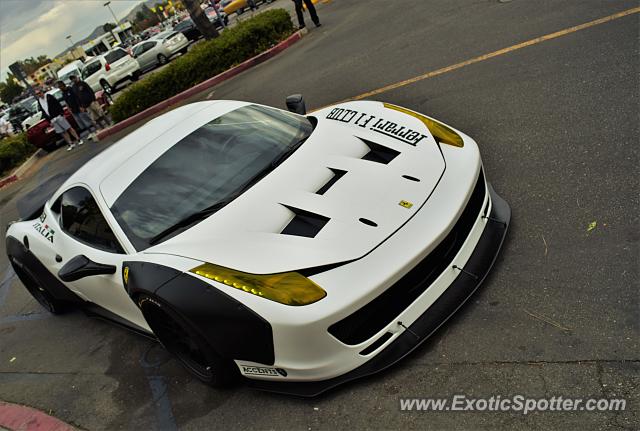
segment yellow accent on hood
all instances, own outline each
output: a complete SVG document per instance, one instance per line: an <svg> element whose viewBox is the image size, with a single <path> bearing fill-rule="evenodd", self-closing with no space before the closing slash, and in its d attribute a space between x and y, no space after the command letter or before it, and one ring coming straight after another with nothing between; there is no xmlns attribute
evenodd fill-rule
<svg viewBox="0 0 640 431"><path fill-rule="evenodd" d="M438 122L414 111L395 105L387 103L383 103L384 107L390 109L406 114L418 119L425 124L427 128L438 142L461 148L464 146L463 139L455 132L450 128L441 123Z"/></svg>

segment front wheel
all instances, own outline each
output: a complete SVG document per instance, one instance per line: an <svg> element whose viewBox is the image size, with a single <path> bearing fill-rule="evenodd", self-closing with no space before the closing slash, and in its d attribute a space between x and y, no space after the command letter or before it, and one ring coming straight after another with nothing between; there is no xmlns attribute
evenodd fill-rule
<svg viewBox="0 0 640 431"><path fill-rule="evenodd" d="M158 62L161 66L162 65L166 64L168 60L167 57L162 54L160 54L157 56Z"/></svg>
<svg viewBox="0 0 640 431"><path fill-rule="evenodd" d="M52 314L62 314L69 310L69 304L56 298L43 286L36 279L26 268L12 257L10 257L14 271L27 290L40 305Z"/></svg>
<svg viewBox="0 0 640 431"><path fill-rule="evenodd" d="M131 75L131 81L137 81L139 78L141 74L140 70L136 71Z"/></svg>
<svg viewBox="0 0 640 431"><path fill-rule="evenodd" d="M155 297L143 294L136 301L146 320L156 336L165 349L175 356L190 373L204 383L214 387L227 387L238 379L239 372L233 361L225 359L218 355L200 334L186 320L163 301Z"/></svg>

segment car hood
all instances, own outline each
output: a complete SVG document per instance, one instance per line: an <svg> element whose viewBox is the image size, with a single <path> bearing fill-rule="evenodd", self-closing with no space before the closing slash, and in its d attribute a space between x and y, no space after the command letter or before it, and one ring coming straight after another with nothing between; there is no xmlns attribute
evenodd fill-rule
<svg viewBox="0 0 640 431"><path fill-rule="evenodd" d="M376 102L350 102L313 112L318 124L308 140L277 168L239 197L212 216L167 241L147 249L144 253L158 253L176 255L213 263L245 272L264 274L311 268L354 260L364 256L391 236L417 212L437 185L445 169L445 162L438 145L426 127L420 120Z"/></svg>

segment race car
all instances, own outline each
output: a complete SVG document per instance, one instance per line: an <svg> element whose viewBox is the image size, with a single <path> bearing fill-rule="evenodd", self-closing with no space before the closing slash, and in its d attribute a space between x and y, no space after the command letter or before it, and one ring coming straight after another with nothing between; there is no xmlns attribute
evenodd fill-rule
<svg viewBox="0 0 640 431"><path fill-rule="evenodd" d="M67 179L50 180L43 187L56 187L56 191L37 190L22 208L25 218L9 226L6 240L8 257L22 283L40 304L54 314L77 306L155 338L197 378L213 386L227 385L241 376L255 388L311 397L340 384L380 371L400 360L428 338L475 291L492 267L506 234L511 215L510 208L487 181L475 140L450 126L412 110L383 102L357 101L342 103L307 114L301 95L287 98L288 111L240 101L205 101L182 106L152 120L92 159Z"/></svg>

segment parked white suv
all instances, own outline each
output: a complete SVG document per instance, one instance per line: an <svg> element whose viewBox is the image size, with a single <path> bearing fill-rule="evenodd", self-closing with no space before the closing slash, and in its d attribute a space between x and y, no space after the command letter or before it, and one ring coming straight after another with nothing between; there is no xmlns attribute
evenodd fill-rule
<svg viewBox="0 0 640 431"><path fill-rule="evenodd" d="M121 48L115 48L110 51L87 62L82 71L82 77L92 89L95 93L103 88L107 94L114 94L118 84L124 81L129 80L133 81L137 80L141 72L139 64L128 52Z"/></svg>

